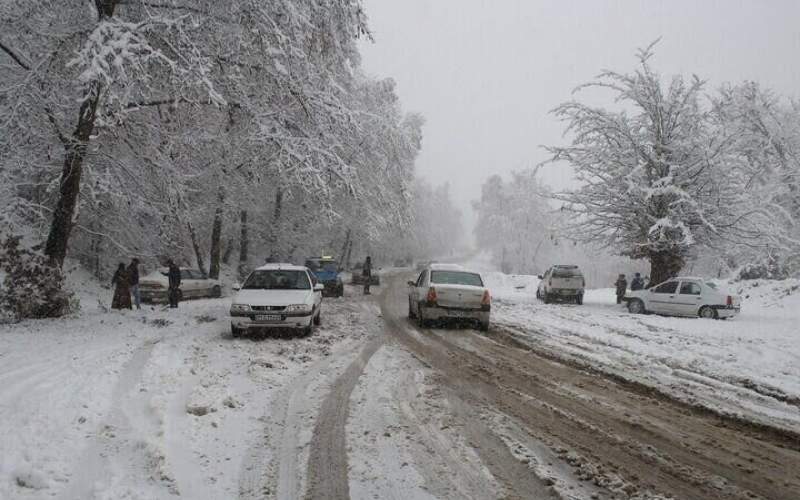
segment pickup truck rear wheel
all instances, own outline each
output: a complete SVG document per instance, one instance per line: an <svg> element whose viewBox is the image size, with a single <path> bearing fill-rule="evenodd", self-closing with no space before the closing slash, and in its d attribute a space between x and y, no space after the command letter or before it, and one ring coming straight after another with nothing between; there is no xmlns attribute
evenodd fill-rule
<svg viewBox="0 0 800 500"><path fill-rule="evenodd" d="M545 291L544 293L543 300L545 304L550 304L552 301L551 295L547 292Z"/></svg>
<svg viewBox="0 0 800 500"><path fill-rule="evenodd" d="M646 311L644 304L640 299L633 299L628 302L628 309L630 313L635 314L644 314Z"/></svg>
<svg viewBox="0 0 800 500"><path fill-rule="evenodd" d="M582 305L583 303L583 296L584 295L580 294L576 296L575 303L578 305Z"/></svg>
<svg viewBox="0 0 800 500"><path fill-rule="evenodd" d="M710 319L717 319L718 317L717 311L708 306L703 306L699 311L699 315L701 318Z"/></svg>

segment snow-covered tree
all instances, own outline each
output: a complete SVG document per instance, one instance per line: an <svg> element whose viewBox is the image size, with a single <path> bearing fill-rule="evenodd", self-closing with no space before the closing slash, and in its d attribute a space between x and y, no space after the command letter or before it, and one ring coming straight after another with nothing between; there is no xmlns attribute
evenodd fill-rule
<svg viewBox="0 0 800 500"><path fill-rule="evenodd" d="M723 243L765 246L776 240L781 230L776 218L774 201L751 196L747 189L747 178L740 174L736 134L716 126L711 119L710 106L703 100L704 82L696 76L688 80L676 75L665 85L649 63L652 45L638 54L639 67L631 74L604 71L596 81L580 86L605 89L611 92L621 109L613 111L573 101L562 104L555 111L555 115L566 122L571 141L568 146L548 147L553 162L567 162L572 166L581 185L575 190L554 195L574 217L570 225L574 237L579 241L596 243L634 259L649 259L651 280L659 282L677 274L698 247Z"/></svg>

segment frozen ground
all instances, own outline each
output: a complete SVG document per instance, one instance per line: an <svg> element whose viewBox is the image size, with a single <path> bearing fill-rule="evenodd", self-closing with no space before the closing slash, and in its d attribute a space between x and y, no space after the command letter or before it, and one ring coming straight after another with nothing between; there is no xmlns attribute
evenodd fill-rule
<svg viewBox="0 0 800 500"><path fill-rule="evenodd" d="M584 307L539 304L533 298L537 278L485 273L494 294L494 326L486 335L470 329L420 328L408 320L404 282L412 272L392 269L371 298L348 286L345 298L324 300L323 325L311 338L231 339L227 319L229 299L188 301L176 311L157 307L124 312L106 310L111 295L80 270L69 275L84 308L71 318L0 325L0 500L13 499L347 499L402 498L410 500L507 498L512 499L710 498L727 499L775 498L793 500L800 492L800 444L790 437L687 409L663 394L778 426L797 429L798 358L792 327L798 306L797 282L748 284L743 316L727 322L632 316L611 302L610 290L591 291ZM620 377L658 388L661 395L616 382Z"/></svg>
<svg viewBox="0 0 800 500"><path fill-rule="evenodd" d="M800 280L735 282L720 282L720 286L744 297L743 311L736 319L725 321L629 314L624 307L616 304L613 289L589 290L583 306L560 304L545 305L534 298L538 280L535 276L511 276L489 271L485 276L494 298L493 321L513 333L517 339L562 358L570 358L623 378L646 384L685 401L769 424L800 431Z"/></svg>
<svg viewBox="0 0 800 500"><path fill-rule="evenodd" d="M304 464L283 457L302 457L327 378L340 370L366 334L363 312L356 302L325 300L324 325L310 338L253 340L229 338L228 299L185 301L178 310L148 307L140 311L106 312L96 298L111 296L80 273L72 273L71 283L80 290L83 309L77 317L0 325L0 499L91 499L224 498L287 498L296 496L269 490L271 484L280 484L288 493L302 487Z"/></svg>

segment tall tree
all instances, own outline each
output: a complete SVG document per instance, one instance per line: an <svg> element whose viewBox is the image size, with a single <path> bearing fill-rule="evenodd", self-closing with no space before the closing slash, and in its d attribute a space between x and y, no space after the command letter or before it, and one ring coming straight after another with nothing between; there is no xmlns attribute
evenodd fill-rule
<svg viewBox="0 0 800 500"><path fill-rule="evenodd" d="M611 111L575 101L565 103L556 108L555 115L567 123L566 131L572 138L570 145L548 148L554 162L564 161L572 166L581 184L579 188L555 196L565 203L564 209L575 216L571 227L577 239L601 244L633 259L649 259L651 280L658 282L677 275L697 247L724 240L764 246L777 232L770 206L748 195L745 189L746 180L733 169L736 164L735 136L713 126L703 95L704 82L695 76L688 81L677 75L665 87L649 63L653 45L638 53L638 69L630 74L605 71L598 79L579 88L591 87L610 90L623 110Z"/></svg>

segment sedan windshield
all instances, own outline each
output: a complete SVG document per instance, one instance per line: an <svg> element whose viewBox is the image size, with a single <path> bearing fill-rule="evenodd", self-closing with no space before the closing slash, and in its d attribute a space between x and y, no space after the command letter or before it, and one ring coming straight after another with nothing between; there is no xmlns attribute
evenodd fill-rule
<svg viewBox="0 0 800 500"><path fill-rule="evenodd" d="M306 290L311 288L311 284L305 271L295 270L263 270L261 271L254 271L247 279L242 288L247 289L280 290Z"/></svg>
<svg viewBox="0 0 800 500"><path fill-rule="evenodd" d="M432 271L431 276L431 282L441 284L466 285L480 287L484 286L479 274L466 272L454 271Z"/></svg>

